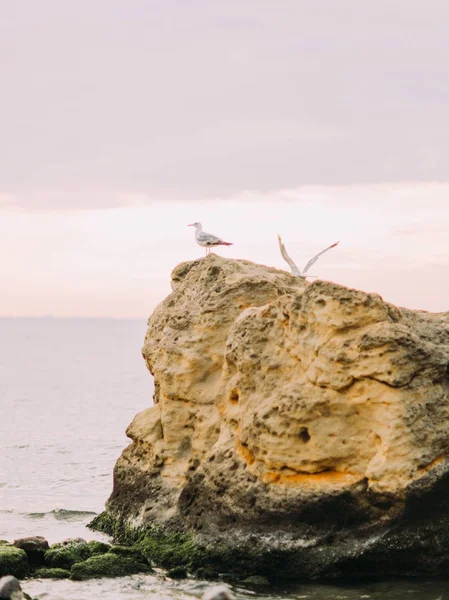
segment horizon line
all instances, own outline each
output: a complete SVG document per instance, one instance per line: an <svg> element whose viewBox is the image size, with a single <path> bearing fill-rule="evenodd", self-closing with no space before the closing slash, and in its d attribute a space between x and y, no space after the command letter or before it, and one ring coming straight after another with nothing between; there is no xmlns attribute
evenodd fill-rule
<svg viewBox="0 0 449 600"><path fill-rule="evenodd" d="M77 315L65 316L43 315L0 315L0 320L26 320L24 319L33 320L127 320L125 321L134 320L147 320L149 316L145 317L107 316L97 316L93 315L91 316Z"/></svg>

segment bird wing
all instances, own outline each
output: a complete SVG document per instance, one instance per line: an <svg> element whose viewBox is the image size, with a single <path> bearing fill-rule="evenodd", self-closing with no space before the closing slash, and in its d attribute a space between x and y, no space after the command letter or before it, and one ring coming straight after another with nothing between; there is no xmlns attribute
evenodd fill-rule
<svg viewBox="0 0 449 600"><path fill-rule="evenodd" d="M210 245L218 245L220 244L224 241L212 234L204 232L202 232L198 234L197 239L199 243Z"/></svg>
<svg viewBox="0 0 449 600"><path fill-rule="evenodd" d="M317 261L320 256L332 248L336 247L339 243L340 242L336 242L318 253L310 259L304 268L303 273L304 275L310 267Z"/></svg>
<svg viewBox="0 0 449 600"><path fill-rule="evenodd" d="M301 276L301 272L297 266L288 254L285 247L279 234L278 235L278 240L281 254L284 259L290 267L291 269L292 274L296 276Z"/></svg>

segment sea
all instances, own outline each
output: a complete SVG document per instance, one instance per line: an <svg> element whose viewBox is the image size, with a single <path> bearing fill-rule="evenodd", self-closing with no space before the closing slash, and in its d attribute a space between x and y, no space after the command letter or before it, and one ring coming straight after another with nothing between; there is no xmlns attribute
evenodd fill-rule
<svg viewBox="0 0 449 600"><path fill-rule="evenodd" d="M153 382L140 353L146 327L145 320L18 318L0 320L0 539L11 541L25 536L42 535L51 543L74 537L109 540L106 536L90 531L85 525L101 511L112 489L112 473L115 462L128 443L125 431L135 414L152 404ZM214 583L189 579L172 581L162 569L153 574L111 579L98 579L82 582L33 579L22 581L22 588L34 598L49 600L89 600L93 598L114 600L185 599L201 598L204 591ZM235 586L232 590L238 600L263 598L267 600L353 600L357 599L408 600L449 600L449 581L430 579L397 579L350 583L303 583L280 587Z"/></svg>

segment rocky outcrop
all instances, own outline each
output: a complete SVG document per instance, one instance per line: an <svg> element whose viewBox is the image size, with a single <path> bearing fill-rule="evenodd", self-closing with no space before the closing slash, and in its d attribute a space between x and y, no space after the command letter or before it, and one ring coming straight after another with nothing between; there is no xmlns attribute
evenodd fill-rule
<svg viewBox="0 0 449 600"><path fill-rule="evenodd" d="M113 492L98 526L122 535L138 530L186 533L196 549L205 548L216 557L208 562L226 571L231 556L238 556L243 573L282 577L438 573L449 567L449 316L400 309L384 302L379 296L320 281L309 284L284 272L243 261L229 261L212 254L204 259L179 265L172 273L173 292L151 315L142 353L155 382L154 405L136 416L126 432L132 440L115 467Z"/></svg>

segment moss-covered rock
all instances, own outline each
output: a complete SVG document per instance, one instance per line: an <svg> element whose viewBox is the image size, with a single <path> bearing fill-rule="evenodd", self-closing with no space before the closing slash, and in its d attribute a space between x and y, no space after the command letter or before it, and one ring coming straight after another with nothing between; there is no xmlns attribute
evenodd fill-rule
<svg viewBox="0 0 449 600"><path fill-rule="evenodd" d="M138 562L148 563L148 559L142 552L138 547L125 546L121 545L115 545L110 548L109 552L116 555L132 559Z"/></svg>
<svg viewBox="0 0 449 600"><path fill-rule="evenodd" d="M89 546L85 541L77 540L69 540L65 542L52 545L50 549L45 554L45 562L49 567L70 570L73 564L87 560L92 554Z"/></svg>
<svg viewBox="0 0 449 600"><path fill-rule="evenodd" d="M91 529L98 532L104 533L110 536L121 544L127 545L129 546L134 544L137 540L142 532L136 528L127 526L123 520L114 518L107 510L95 517L87 526Z"/></svg>
<svg viewBox="0 0 449 600"><path fill-rule="evenodd" d="M22 578L27 574L29 567L28 559L26 554L23 550L10 545L0 545L0 577L8 575L14 576L18 578Z"/></svg>
<svg viewBox="0 0 449 600"><path fill-rule="evenodd" d="M88 545L90 549L91 553L92 556L100 554L103 554L109 551L111 547L111 545L106 543L94 540L88 542Z"/></svg>
<svg viewBox="0 0 449 600"><path fill-rule="evenodd" d="M182 566L187 567L202 566L205 558L205 553L195 542L193 536L188 534L165 534L156 530L141 537L135 547L140 549L145 556L156 564L169 569Z"/></svg>
<svg viewBox="0 0 449 600"><path fill-rule="evenodd" d="M65 569L55 568L43 568L36 570L33 574L34 577L44 579L64 579L70 577L70 571Z"/></svg>
<svg viewBox="0 0 449 600"><path fill-rule="evenodd" d="M225 574L234 580L238 580L256 574L265 575L267 567L267 561L263 560L251 548L238 550L234 548L230 549L223 544L217 544L213 546L200 543L195 535L190 533L173 533L155 525L145 530L134 528L116 518L106 510L90 524L91 528L114 536L114 540L121 544L133 543L133 550L138 549L151 563L169 569L182 568L202 579L215 580L220 574ZM282 559L275 557L273 568L277 570Z"/></svg>
<svg viewBox="0 0 449 600"><path fill-rule="evenodd" d="M99 577L118 577L140 573L147 573L152 571L151 567L147 563L140 562L128 557L120 556L109 551L108 553L94 556L85 561L73 565L71 571L71 580L81 580Z"/></svg>

